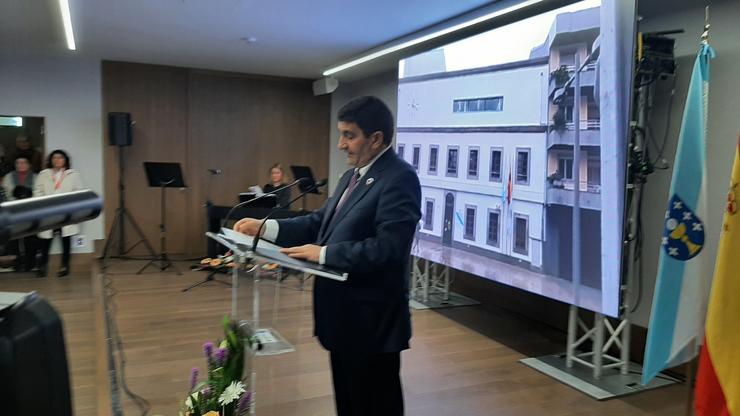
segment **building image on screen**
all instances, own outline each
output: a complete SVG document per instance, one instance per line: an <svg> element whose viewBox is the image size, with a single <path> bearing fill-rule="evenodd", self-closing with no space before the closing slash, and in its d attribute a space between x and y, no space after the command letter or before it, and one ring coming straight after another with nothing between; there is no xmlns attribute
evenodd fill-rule
<svg viewBox="0 0 740 416"><path fill-rule="evenodd" d="M412 254L460 270L609 315L618 314L624 193L626 138L617 131L603 131L601 121L608 116L615 120L614 106L600 105L604 97L622 89L606 74L622 69L606 67L604 54L617 53L600 46L603 12L598 1L585 1L518 22L403 60L399 63L397 153L416 168L422 185L422 217ZM580 276L573 277L573 211L580 212ZM574 108L575 65L587 63L580 73L580 108ZM579 128L579 183L575 184L575 128ZM574 110L580 113L580 126L574 126Z"/></svg>

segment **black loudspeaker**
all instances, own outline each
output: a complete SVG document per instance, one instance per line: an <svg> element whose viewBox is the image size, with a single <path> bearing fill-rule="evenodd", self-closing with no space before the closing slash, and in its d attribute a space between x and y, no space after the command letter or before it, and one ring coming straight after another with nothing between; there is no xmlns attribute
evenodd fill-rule
<svg viewBox="0 0 740 416"><path fill-rule="evenodd" d="M62 321L57 313L48 302L33 292L19 300L13 299L13 305L0 305L0 369L0 401L2 408L2 414L73 416L69 377ZM10 297L15 294L4 294Z"/></svg>
<svg viewBox="0 0 740 416"><path fill-rule="evenodd" d="M131 113L115 112L110 112L108 115L109 144L119 146L129 146L132 144Z"/></svg>

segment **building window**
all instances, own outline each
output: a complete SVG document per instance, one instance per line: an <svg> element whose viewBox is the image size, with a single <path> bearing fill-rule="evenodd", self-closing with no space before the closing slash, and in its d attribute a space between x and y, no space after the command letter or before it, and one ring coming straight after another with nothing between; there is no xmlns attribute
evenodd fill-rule
<svg viewBox="0 0 740 416"><path fill-rule="evenodd" d="M458 163L458 146L448 147L448 154L447 161L446 176L457 177Z"/></svg>
<svg viewBox="0 0 740 416"><path fill-rule="evenodd" d="M475 226L476 206L466 205L465 221L464 238L470 240L475 240Z"/></svg>
<svg viewBox="0 0 740 416"><path fill-rule="evenodd" d="M436 145L431 145L430 148L429 159L428 174L432 175L436 175L437 173L438 151L438 146Z"/></svg>
<svg viewBox="0 0 740 416"><path fill-rule="evenodd" d="M476 147L469 148L468 167L468 176L467 174L468 179L478 179L479 154L479 149Z"/></svg>
<svg viewBox="0 0 740 416"><path fill-rule="evenodd" d="M495 210L489 209L488 212L487 239L487 244L495 247L499 247L499 240L500 218L500 210Z"/></svg>
<svg viewBox="0 0 740 416"><path fill-rule="evenodd" d="M406 147L402 144L398 144L397 147L397 153L400 159L404 159L404 147Z"/></svg>
<svg viewBox="0 0 740 416"><path fill-rule="evenodd" d="M466 112L499 112L503 111L503 96L497 96L495 97L489 97L466 99L459 99L453 100L453 112L457 113Z"/></svg>
<svg viewBox="0 0 740 416"><path fill-rule="evenodd" d="M524 255L528 255L528 219L526 216L519 214L515 214L514 223L514 246L513 248L514 252Z"/></svg>
<svg viewBox="0 0 740 416"><path fill-rule="evenodd" d="M600 178L601 164L599 158L589 158L587 166L587 181L588 185L593 186L600 185Z"/></svg>
<svg viewBox="0 0 740 416"><path fill-rule="evenodd" d="M420 145L414 145L413 147L412 162L413 167L418 171L419 167L420 153Z"/></svg>
<svg viewBox="0 0 740 416"><path fill-rule="evenodd" d="M530 154L530 149L517 149L516 184L529 185L529 176Z"/></svg>
<svg viewBox="0 0 740 416"><path fill-rule="evenodd" d="M558 170L563 179L573 180L573 158L560 157L558 160Z"/></svg>
<svg viewBox="0 0 740 416"><path fill-rule="evenodd" d="M434 203L434 200L427 198L425 203L424 228L426 230L432 230L433 228Z"/></svg>
<svg viewBox="0 0 740 416"><path fill-rule="evenodd" d="M572 104L570 105L566 105L565 108L565 117L566 123L574 123L573 106Z"/></svg>
<svg viewBox="0 0 740 416"><path fill-rule="evenodd" d="M492 148L491 150L490 167L489 180L495 182L501 182L502 170L502 154L503 150L499 148Z"/></svg>

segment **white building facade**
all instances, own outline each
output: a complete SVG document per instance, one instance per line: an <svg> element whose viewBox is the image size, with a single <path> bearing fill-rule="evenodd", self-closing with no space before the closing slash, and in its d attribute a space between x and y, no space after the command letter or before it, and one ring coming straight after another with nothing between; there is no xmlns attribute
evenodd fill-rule
<svg viewBox="0 0 740 416"><path fill-rule="evenodd" d="M549 63L548 57L488 67L408 77L399 79L397 152L417 169L422 187L422 221L419 232L420 237L503 260L512 259L525 262L535 269L541 269L546 188Z"/></svg>

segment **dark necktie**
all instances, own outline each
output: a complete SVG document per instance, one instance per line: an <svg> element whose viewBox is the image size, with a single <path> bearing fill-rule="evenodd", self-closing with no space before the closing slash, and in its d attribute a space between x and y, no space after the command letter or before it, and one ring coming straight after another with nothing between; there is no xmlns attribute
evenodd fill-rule
<svg viewBox="0 0 740 416"><path fill-rule="evenodd" d="M340 201L335 209L334 214L338 213L344 204L349 198L356 186L359 178L359 170L356 170L353 175L349 183L343 198Z"/></svg>
<svg viewBox="0 0 740 416"><path fill-rule="evenodd" d="M352 192L355 188L357 184L359 177L359 170L356 170L351 179L347 187L343 198L339 202L335 209L329 222L329 228L333 224L336 219L338 214L345 203L349 198Z"/></svg>

